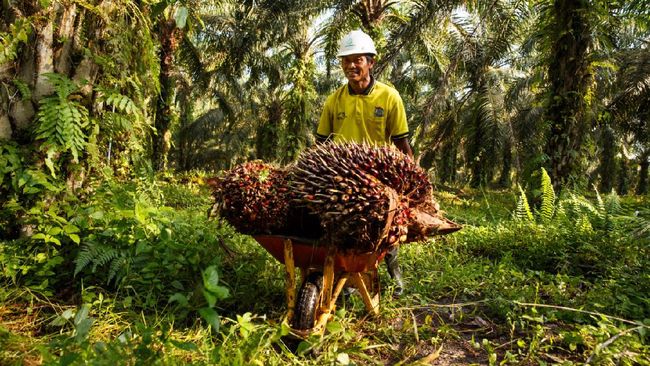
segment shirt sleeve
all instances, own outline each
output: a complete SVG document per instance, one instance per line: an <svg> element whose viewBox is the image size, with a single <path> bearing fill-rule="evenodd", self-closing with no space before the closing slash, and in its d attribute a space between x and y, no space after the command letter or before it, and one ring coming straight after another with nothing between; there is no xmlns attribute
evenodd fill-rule
<svg viewBox="0 0 650 366"><path fill-rule="evenodd" d="M393 105L391 109L387 123L387 127L391 140L398 140L409 136L409 132L405 109L401 98L395 90L393 97Z"/></svg>
<svg viewBox="0 0 650 366"><path fill-rule="evenodd" d="M316 138L321 141L328 139L332 132L333 120L333 116L331 112L331 96L327 98L327 99L324 105L319 122L316 133Z"/></svg>

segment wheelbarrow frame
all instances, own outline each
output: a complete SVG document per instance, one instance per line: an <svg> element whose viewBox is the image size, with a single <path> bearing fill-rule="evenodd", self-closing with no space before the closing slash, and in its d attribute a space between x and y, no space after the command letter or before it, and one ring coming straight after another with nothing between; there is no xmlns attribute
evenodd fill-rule
<svg viewBox="0 0 650 366"><path fill-rule="evenodd" d="M386 254L386 250L362 253L341 251L334 245L323 245L306 239L285 236L269 235L257 235L253 238L272 255L285 266L287 311L281 322L290 329L291 334L300 338L305 338L313 334L323 335L327 321L332 320L336 305L336 301L347 283L358 290L367 311L375 315L379 313L379 279L377 269L378 264ZM323 283L321 287L313 327L306 329L296 329L292 327L294 317L303 315L296 313L296 295L297 291L296 272L296 267L300 268L301 277L300 286L302 287L309 274L318 271L323 273Z"/></svg>

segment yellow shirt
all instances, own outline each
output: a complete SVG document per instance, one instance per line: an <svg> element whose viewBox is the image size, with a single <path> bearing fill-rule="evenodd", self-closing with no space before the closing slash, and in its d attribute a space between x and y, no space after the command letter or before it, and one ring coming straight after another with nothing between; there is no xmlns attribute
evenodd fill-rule
<svg viewBox="0 0 650 366"><path fill-rule="evenodd" d="M347 84L339 88L327 98L321 116L316 136L320 141L329 138L335 141L346 141L389 144L391 140L395 140L407 137L409 133L404 105L398 91L383 83L374 81L365 94L353 94Z"/></svg>

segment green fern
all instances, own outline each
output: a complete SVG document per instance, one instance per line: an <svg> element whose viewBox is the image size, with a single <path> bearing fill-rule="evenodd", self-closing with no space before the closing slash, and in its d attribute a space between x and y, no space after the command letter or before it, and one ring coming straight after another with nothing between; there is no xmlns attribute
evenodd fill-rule
<svg viewBox="0 0 650 366"><path fill-rule="evenodd" d="M604 213L605 211L605 205L603 200L599 192L595 187L594 189L596 194L597 208L599 213Z"/></svg>
<svg viewBox="0 0 650 366"><path fill-rule="evenodd" d="M529 205L528 200L524 191L520 185L518 186L520 193L517 204L515 215L516 219L530 222L534 222L534 217Z"/></svg>
<svg viewBox="0 0 650 366"><path fill-rule="evenodd" d="M32 92L28 84L20 79L17 78L13 80L14 85L18 90L20 92L21 98L23 101L31 99L32 95Z"/></svg>
<svg viewBox="0 0 650 366"><path fill-rule="evenodd" d="M581 196L576 196L575 194L571 194L568 198L564 199L561 203L561 205L566 213L567 219L576 222L582 217L588 217L590 220L599 217L598 208L592 204L589 200Z"/></svg>
<svg viewBox="0 0 650 366"><path fill-rule="evenodd" d="M120 93L119 91L111 88L107 88L99 85L96 89L100 95L98 101L105 103L114 112L119 112L123 114L137 117L141 117L142 113L141 109L136 104L131 97Z"/></svg>
<svg viewBox="0 0 650 366"><path fill-rule="evenodd" d="M119 260L120 256L120 252L117 250L107 245L101 244L94 242L86 242L82 247L74 262L75 264L74 277L87 267L92 264L92 272L95 273L98 267L102 267L110 263L112 268L113 263Z"/></svg>
<svg viewBox="0 0 650 366"><path fill-rule="evenodd" d="M108 272L107 283L109 283L113 280L118 281L119 279L118 275L123 269L127 267L133 262L132 258L123 256L113 260L110 265Z"/></svg>
<svg viewBox="0 0 650 366"><path fill-rule="evenodd" d="M650 209L644 208L638 210L632 215L628 217L629 225L630 230L633 236L638 239L646 242L650 242Z"/></svg>
<svg viewBox="0 0 650 366"><path fill-rule="evenodd" d="M597 189L595 189L596 193L597 201L597 207L599 223L598 224L602 227L608 232L614 232L614 216L621 210L620 199L614 190L604 198L606 199L602 198Z"/></svg>
<svg viewBox="0 0 650 366"><path fill-rule="evenodd" d="M554 215L555 211L555 202L556 198L555 194L550 177L547 172L543 167L541 170L542 176L541 180L542 198L541 205L539 213L542 222L550 222Z"/></svg>
<svg viewBox="0 0 650 366"><path fill-rule="evenodd" d="M132 99L127 96L120 94L109 94L105 100L107 104L113 107L117 110L126 114L135 114L139 112L138 108L132 100Z"/></svg>
<svg viewBox="0 0 650 366"><path fill-rule="evenodd" d="M48 159L51 159L55 152L71 152L74 162L78 162L79 155L84 151L87 137L83 130L89 125L88 110L73 98L73 93L78 90L78 86L65 76L54 73L44 74L55 88L56 93L41 100L37 118L36 138L45 140L44 147L48 153ZM51 161L47 164L54 176L54 169Z"/></svg>
<svg viewBox="0 0 650 366"><path fill-rule="evenodd" d="M620 198L617 193L616 191L613 191L605 197L604 207L606 211L607 212L611 214L616 214L620 212L622 208Z"/></svg>

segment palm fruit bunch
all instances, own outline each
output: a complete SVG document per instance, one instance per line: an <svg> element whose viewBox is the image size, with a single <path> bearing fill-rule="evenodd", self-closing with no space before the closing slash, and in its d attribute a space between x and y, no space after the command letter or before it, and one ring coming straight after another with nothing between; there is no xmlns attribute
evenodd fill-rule
<svg viewBox="0 0 650 366"><path fill-rule="evenodd" d="M411 224L413 210L419 205L429 204L433 202L431 185L425 172L410 158L391 146L374 146L366 144L348 143L331 143L317 146L303 153L295 164L288 168L289 196L292 201L306 206L321 219L321 224L332 243L336 243L342 249L352 249L362 251L375 251L382 247L395 245L408 239L408 228Z"/></svg>
<svg viewBox="0 0 650 366"><path fill-rule="evenodd" d="M413 206L429 201L432 197L432 186L425 171L418 166L411 158L404 154L392 145L375 145L351 143L335 143L321 146L325 154L336 156L339 162L343 162L352 169L364 172L375 177L383 184L394 189L399 194L406 197ZM317 153L316 151L308 151L306 155Z"/></svg>
<svg viewBox="0 0 650 366"><path fill-rule="evenodd" d="M215 203L212 209L211 215L215 214L224 218L240 232L247 234L270 234L279 232L286 225L289 202L287 195L286 172L282 169L260 161L252 161L240 165L226 172L223 176L212 179L209 183L213 189L213 196Z"/></svg>
<svg viewBox="0 0 650 366"><path fill-rule="evenodd" d="M316 146L302 153L297 162L283 169L258 161L244 163L216 178L209 179L215 201L211 214L217 214L226 220L240 232L246 234L268 234L293 236L317 241L327 245L331 243L344 250L363 251L375 251L401 243L420 240L432 235L446 234L458 230L459 226L443 217L433 197L432 187L425 172L407 156L391 146L373 146L365 144L348 143L342 144L331 143Z"/></svg>

